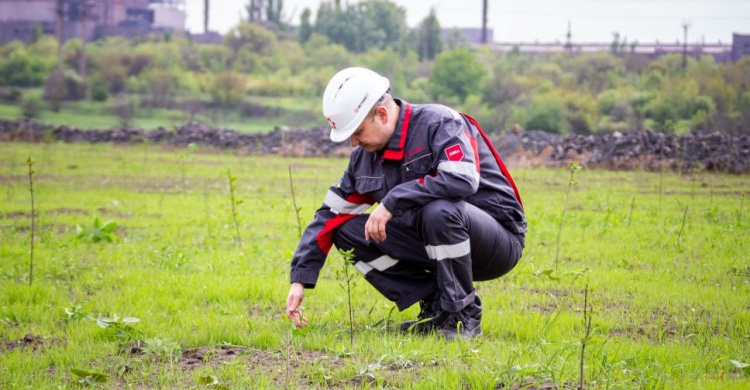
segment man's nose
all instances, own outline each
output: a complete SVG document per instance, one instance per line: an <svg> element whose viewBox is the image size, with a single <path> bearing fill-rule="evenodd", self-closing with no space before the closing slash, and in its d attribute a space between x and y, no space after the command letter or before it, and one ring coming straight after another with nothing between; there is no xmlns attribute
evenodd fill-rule
<svg viewBox="0 0 750 390"><path fill-rule="evenodd" d="M359 143L356 137L355 136L351 136L350 139L350 143L352 147L354 147L358 145Z"/></svg>

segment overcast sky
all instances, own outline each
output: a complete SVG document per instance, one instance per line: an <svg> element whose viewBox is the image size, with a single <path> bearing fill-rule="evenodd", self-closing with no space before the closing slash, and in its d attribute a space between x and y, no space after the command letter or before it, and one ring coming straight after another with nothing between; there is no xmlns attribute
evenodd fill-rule
<svg viewBox="0 0 750 390"><path fill-rule="evenodd" d="M750 0L636 0L632 1L620 0L489 0L488 24L494 31L494 40L498 42L545 42L564 41L569 21L571 25L573 41L584 42L608 42L612 40L612 33L616 31L630 42L637 40L642 43L655 41L672 43L683 38L683 22L687 21L691 25L688 30L688 41L693 42L704 40L708 43L731 43L732 33L750 34ZM481 27L482 0L392 0L406 9L407 24L413 28L427 15L432 7L436 8L438 19L443 27ZM249 0L211 0L210 29L224 33L246 15L244 6ZM284 0L284 15L294 24L299 24L299 16L305 7L309 7L315 16L320 0ZM187 26L190 31L203 32L203 0L186 0Z"/></svg>

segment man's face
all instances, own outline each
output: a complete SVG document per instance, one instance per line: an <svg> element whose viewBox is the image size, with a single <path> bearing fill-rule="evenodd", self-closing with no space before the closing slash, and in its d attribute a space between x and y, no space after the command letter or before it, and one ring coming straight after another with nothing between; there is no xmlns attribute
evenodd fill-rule
<svg viewBox="0 0 750 390"><path fill-rule="evenodd" d="M374 116L367 116L359 127L352 135L350 139L351 146L360 146L369 152L376 152L385 148L393 133L392 129L389 130L388 121L388 113L385 107L379 107Z"/></svg>

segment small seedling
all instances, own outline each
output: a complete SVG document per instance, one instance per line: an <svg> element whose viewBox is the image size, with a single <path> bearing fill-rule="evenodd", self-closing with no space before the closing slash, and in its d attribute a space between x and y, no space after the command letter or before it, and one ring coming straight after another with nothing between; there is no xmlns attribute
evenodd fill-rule
<svg viewBox="0 0 750 390"><path fill-rule="evenodd" d="M567 209L570 191L572 186L577 184L577 181L575 179L575 173L582 169L579 163L574 161L570 163L569 169L570 175L568 186L566 190L566 194L564 206L562 214L558 231L557 244L556 254L555 259L555 269L557 269L558 265L560 246L561 233L563 226L565 216Z"/></svg>
<svg viewBox="0 0 750 390"><path fill-rule="evenodd" d="M99 372L92 371L81 369L72 368L71 371L77 378L81 378L77 382L82 385L97 386L107 382L109 375Z"/></svg>
<svg viewBox="0 0 750 390"><path fill-rule="evenodd" d="M290 187L293 201L293 204L296 214L298 226L298 237L301 238L302 234L301 222L300 215L301 208L297 206L296 198L295 193L295 186L293 182L291 166L288 166Z"/></svg>
<svg viewBox="0 0 750 390"><path fill-rule="evenodd" d="M105 242L115 242L119 241L119 237L115 233L117 226L116 222L110 221L103 224L97 216L94 220L91 226L87 227L80 224L76 226L77 239L87 240L94 243Z"/></svg>
<svg viewBox="0 0 750 390"><path fill-rule="evenodd" d="M677 241L678 245L680 244L681 240L682 233L685 225L686 217L688 213L688 206L686 206L683 214L682 223L677 237Z"/></svg>
<svg viewBox="0 0 750 390"><path fill-rule="evenodd" d="M585 351L590 334L592 316L593 312L588 300L589 289L587 284L584 291L584 309L583 307L584 323L585 332L581 344L580 369L580 380L579 389L584 389L584 371L585 355Z"/></svg>
<svg viewBox="0 0 750 390"><path fill-rule="evenodd" d="M633 196L631 201L629 214L628 219L628 226L630 226L632 221L633 209L634 209L635 201L635 196Z"/></svg>
<svg viewBox="0 0 750 390"><path fill-rule="evenodd" d="M206 375L198 378L197 383L204 386L212 389L223 390L229 390L230 387L221 383L217 377L213 375Z"/></svg>
<svg viewBox="0 0 750 390"><path fill-rule="evenodd" d="M350 337L350 346L353 346L353 311L351 301L351 292L356 283L354 279L357 273L350 272L350 267L354 264L355 260L354 249L352 249L345 251L341 249L338 250L340 255L342 256L343 262L341 269L336 270L337 279L341 280L340 285L347 293Z"/></svg>
<svg viewBox="0 0 750 390"><path fill-rule="evenodd" d="M33 282L33 262L34 248L35 226L35 214L34 183L33 176L35 172L33 168L34 160L29 156L27 160L28 169L29 185L31 205L31 228L30 232L29 269L29 285L31 286Z"/></svg>
<svg viewBox="0 0 750 390"><path fill-rule="evenodd" d="M125 317L121 318L116 315L109 317L100 317L95 320L98 326L104 329L113 329L116 333L116 337L128 340L134 340L139 339L140 332L130 325L140 322L140 319L133 317Z"/></svg>
<svg viewBox="0 0 750 390"><path fill-rule="evenodd" d="M236 181L238 177L231 175L231 171L227 168L227 175L229 187L230 194L230 198L232 217L235 229L236 236L235 237L237 243L240 248L242 248L242 243L239 230L238 218L238 214L237 207L244 202L242 200L237 198L235 193L237 186Z"/></svg>
<svg viewBox="0 0 750 390"><path fill-rule="evenodd" d="M83 311L80 305L70 304L72 306L64 308L66 316L65 320L69 322L72 321L78 321L84 319L92 319L89 315Z"/></svg>

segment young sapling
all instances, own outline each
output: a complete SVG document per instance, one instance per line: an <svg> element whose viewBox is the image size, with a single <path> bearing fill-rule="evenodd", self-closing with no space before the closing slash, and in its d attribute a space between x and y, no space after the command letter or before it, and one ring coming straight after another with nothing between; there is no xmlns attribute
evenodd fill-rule
<svg viewBox="0 0 750 390"><path fill-rule="evenodd" d="M239 247L242 248L242 243L239 230L238 217L237 207L244 202L236 197L235 193L237 186L236 181L237 177L231 175L231 171L227 168L227 176L229 184L230 198L232 217L235 229L236 237L235 237Z"/></svg>
<svg viewBox="0 0 750 390"><path fill-rule="evenodd" d="M630 206L630 209L628 219L628 226L630 226L631 225L633 212L635 201L635 194L632 198Z"/></svg>
<svg viewBox="0 0 750 390"><path fill-rule="evenodd" d="M296 213L298 228L298 237L301 238L302 231L301 224L300 214L301 208L297 206L295 191L295 186L293 182L292 171L291 166L288 166L289 176L290 188L292 196L293 201L293 205Z"/></svg>
<svg viewBox="0 0 750 390"><path fill-rule="evenodd" d="M579 389L584 389L584 371L585 355L585 351L590 334L591 326L592 313L593 313L592 309L589 304L588 299L588 284L586 284L584 292L584 306L583 311L585 332L581 344L580 369L580 377Z"/></svg>
<svg viewBox="0 0 750 390"><path fill-rule="evenodd" d="M688 213L688 206L685 206L685 209L683 214L682 223L680 229L678 233L677 240L678 245L680 244L681 240L682 233L685 225L687 213Z"/></svg>
<svg viewBox="0 0 750 390"><path fill-rule="evenodd" d="M347 296L349 320L350 346L353 346L353 311L351 301L351 291L355 284L354 278L357 274L350 272L350 268L355 262L354 250L353 248L347 251L338 250L343 260L343 264L341 269L336 271L337 279L344 279L340 284L343 289L345 289Z"/></svg>
<svg viewBox="0 0 750 390"><path fill-rule="evenodd" d="M34 248L35 226L35 214L34 181L33 176L35 172L33 166L35 161L29 156L27 159L28 171L29 185L31 205L31 222L30 239L29 262L29 285L31 286L33 283L33 262Z"/></svg>
<svg viewBox="0 0 750 390"><path fill-rule="evenodd" d="M557 244L556 254L555 259L555 268L557 271L558 265L561 233L567 209L570 191L572 186L577 184L574 177L576 172L582 169L579 163L574 161L570 163L569 168L570 176L568 186L566 190L566 194L564 206L562 214L558 231Z"/></svg>

